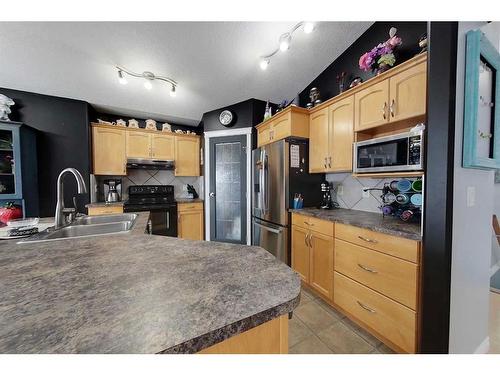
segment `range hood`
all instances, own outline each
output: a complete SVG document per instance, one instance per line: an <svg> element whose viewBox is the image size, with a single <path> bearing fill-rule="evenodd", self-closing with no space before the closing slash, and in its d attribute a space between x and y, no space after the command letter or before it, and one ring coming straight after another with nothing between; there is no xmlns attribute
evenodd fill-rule
<svg viewBox="0 0 500 375"><path fill-rule="evenodd" d="M139 169L162 170L173 170L175 167L175 162L172 160L145 159L141 159L135 158L133 159L129 158L126 165L127 169Z"/></svg>

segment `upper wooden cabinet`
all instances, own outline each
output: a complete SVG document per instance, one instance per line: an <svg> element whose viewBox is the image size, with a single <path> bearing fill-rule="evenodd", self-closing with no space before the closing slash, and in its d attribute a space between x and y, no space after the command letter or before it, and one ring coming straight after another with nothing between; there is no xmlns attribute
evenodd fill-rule
<svg viewBox="0 0 500 375"><path fill-rule="evenodd" d="M291 106L286 109L276 114L269 119L256 126L257 132L257 139L258 147L292 136L296 137L309 138L309 111L299 107Z"/></svg>
<svg viewBox="0 0 500 375"><path fill-rule="evenodd" d="M425 115L426 111L426 105L427 63L425 61L404 71L399 74L395 75L389 79L389 92L390 98L389 105L390 121L398 121L417 116Z"/></svg>
<svg viewBox="0 0 500 375"><path fill-rule="evenodd" d="M126 168L127 158L137 158L167 160L175 160L176 176L200 176L200 137L195 135L185 135L142 129L132 129L100 124L92 124L92 135L93 173L97 175L126 175Z"/></svg>
<svg viewBox="0 0 500 375"><path fill-rule="evenodd" d="M348 171L352 170L352 160L353 126L354 100L353 96L349 96L318 111L310 113L310 126L309 169L310 173L325 172Z"/></svg>
<svg viewBox="0 0 500 375"><path fill-rule="evenodd" d="M175 146L175 136L168 134L160 134L149 133L131 130L126 131L127 137L127 158L144 158L148 159L152 158L156 159L173 160L175 156L174 148Z"/></svg>
<svg viewBox="0 0 500 375"><path fill-rule="evenodd" d="M142 132L131 130L126 130L126 150L127 158L151 158L151 133Z"/></svg>
<svg viewBox="0 0 500 375"><path fill-rule="evenodd" d="M93 162L93 173L96 175L126 175L126 139L125 132L121 129L115 129L107 127L99 127L95 126L92 128Z"/></svg>
<svg viewBox="0 0 500 375"><path fill-rule="evenodd" d="M354 97L355 105L355 130L357 131L375 127L385 124L389 122L388 110L389 92L389 80L383 80L356 93Z"/></svg>
<svg viewBox="0 0 500 375"><path fill-rule="evenodd" d="M167 134L152 134L151 139L152 157L156 159L169 160L175 160L175 136Z"/></svg>
<svg viewBox="0 0 500 375"><path fill-rule="evenodd" d="M200 138L191 136L175 136L175 176L200 176Z"/></svg>

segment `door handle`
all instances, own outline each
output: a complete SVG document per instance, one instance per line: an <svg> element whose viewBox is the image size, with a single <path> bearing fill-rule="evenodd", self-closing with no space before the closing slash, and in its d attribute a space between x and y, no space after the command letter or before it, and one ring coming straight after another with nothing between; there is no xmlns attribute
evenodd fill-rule
<svg viewBox="0 0 500 375"><path fill-rule="evenodd" d="M215 193L214 192L210 192L209 196L212 198L215 197Z"/></svg>
<svg viewBox="0 0 500 375"><path fill-rule="evenodd" d="M358 236L358 238L366 242L373 243L378 243L378 241L367 238L362 236Z"/></svg>
<svg viewBox="0 0 500 375"><path fill-rule="evenodd" d="M273 233L277 234L281 234L282 232L282 230L269 227L268 227L256 222L254 222L255 225L259 227L267 230Z"/></svg>
<svg viewBox="0 0 500 375"><path fill-rule="evenodd" d="M387 102L384 102L382 109L383 117L383 119L386 119L386 112L387 106Z"/></svg>
<svg viewBox="0 0 500 375"><path fill-rule="evenodd" d="M359 263L358 262L358 267L359 267L364 270L368 272L376 274L377 273L379 272L371 268L365 266Z"/></svg>

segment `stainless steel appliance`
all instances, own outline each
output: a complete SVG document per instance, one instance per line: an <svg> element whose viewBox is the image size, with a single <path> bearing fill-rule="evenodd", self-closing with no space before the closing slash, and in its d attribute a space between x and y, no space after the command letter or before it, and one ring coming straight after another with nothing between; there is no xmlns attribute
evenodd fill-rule
<svg viewBox="0 0 500 375"><path fill-rule="evenodd" d="M121 183L122 183L121 179L107 179L103 181L104 189L105 202L107 203L118 202L121 200Z"/></svg>
<svg viewBox="0 0 500 375"><path fill-rule="evenodd" d="M423 140L423 129L407 132L399 134L376 138L364 141L356 142L354 146L354 173L360 173L406 171L423 170L423 164L424 147Z"/></svg>
<svg viewBox="0 0 500 375"><path fill-rule="evenodd" d="M133 185L129 187L129 199L124 202L124 212L131 212L150 211L150 223L148 223L148 232L151 234L177 237L177 204L174 198L174 186L170 185Z"/></svg>
<svg viewBox="0 0 500 375"><path fill-rule="evenodd" d="M175 161L171 160L147 159L129 158L126 165L127 169L142 169L165 170L171 170L175 169Z"/></svg>
<svg viewBox="0 0 500 375"><path fill-rule="evenodd" d="M330 186L328 182L323 182L321 183L322 201L320 207L320 208L325 209L329 209L333 207L333 206L331 198L331 191Z"/></svg>
<svg viewBox="0 0 500 375"><path fill-rule="evenodd" d="M317 186L324 180L324 174L309 174L308 155L308 140L287 139L269 144L252 151L253 179L252 210L252 244L262 247L290 266L289 226L290 222L288 209L293 207L293 201L295 194L301 194L304 199L304 207L319 206L321 202L322 196Z"/></svg>

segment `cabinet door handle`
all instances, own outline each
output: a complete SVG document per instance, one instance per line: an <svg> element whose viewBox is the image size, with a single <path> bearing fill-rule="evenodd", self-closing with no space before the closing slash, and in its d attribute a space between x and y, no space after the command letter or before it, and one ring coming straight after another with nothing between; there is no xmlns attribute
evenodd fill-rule
<svg viewBox="0 0 500 375"><path fill-rule="evenodd" d="M376 310L370 308L365 305L359 301L357 301L358 305L367 311L371 313L376 313Z"/></svg>
<svg viewBox="0 0 500 375"><path fill-rule="evenodd" d="M309 247L308 239L309 233L306 233L306 235L304 241L306 246Z"/></svg>
<svg viewBox="0 0 500 375"><path fill-rule="evenodd" d="M324 160L324 167L326 170L327 166L327 157L325 157Z"/></svg>
<svg viewBox="0 0 500 375"><path fill-rule="evenodd" d="M382 109L383 117L383 119L386 119L386 112L387 106L387 102L384 102Z"/></svg>
<svg viewBox="0 0 500 375"><path fill-rule="evenodd" d="M330 155L328 158L328 161L329 159L328 164L329 168L331 168L332 157Z"/></svg>
<svg viewBox="0 0 500 375"><path fill-rule="evenodd" d="M358 236L358 238L366 242L373 243L378 243L378 241L371 239L361 236Z"/></svg>
<svg viewBox="0 0 500 375"><path fill-rule="evenodd" d="M377 273L379 272L371 268L365 266L359 263L358 262L358 267L359 267L364 270L368 272L376 274Z"/></svg>
<svg viewBox="0 0 500 375"><path fill-rule="evenodd" d="M395 116L394 111L395 100L393 98L390 105L390 111L391 117L394 117Z"/></svg>

